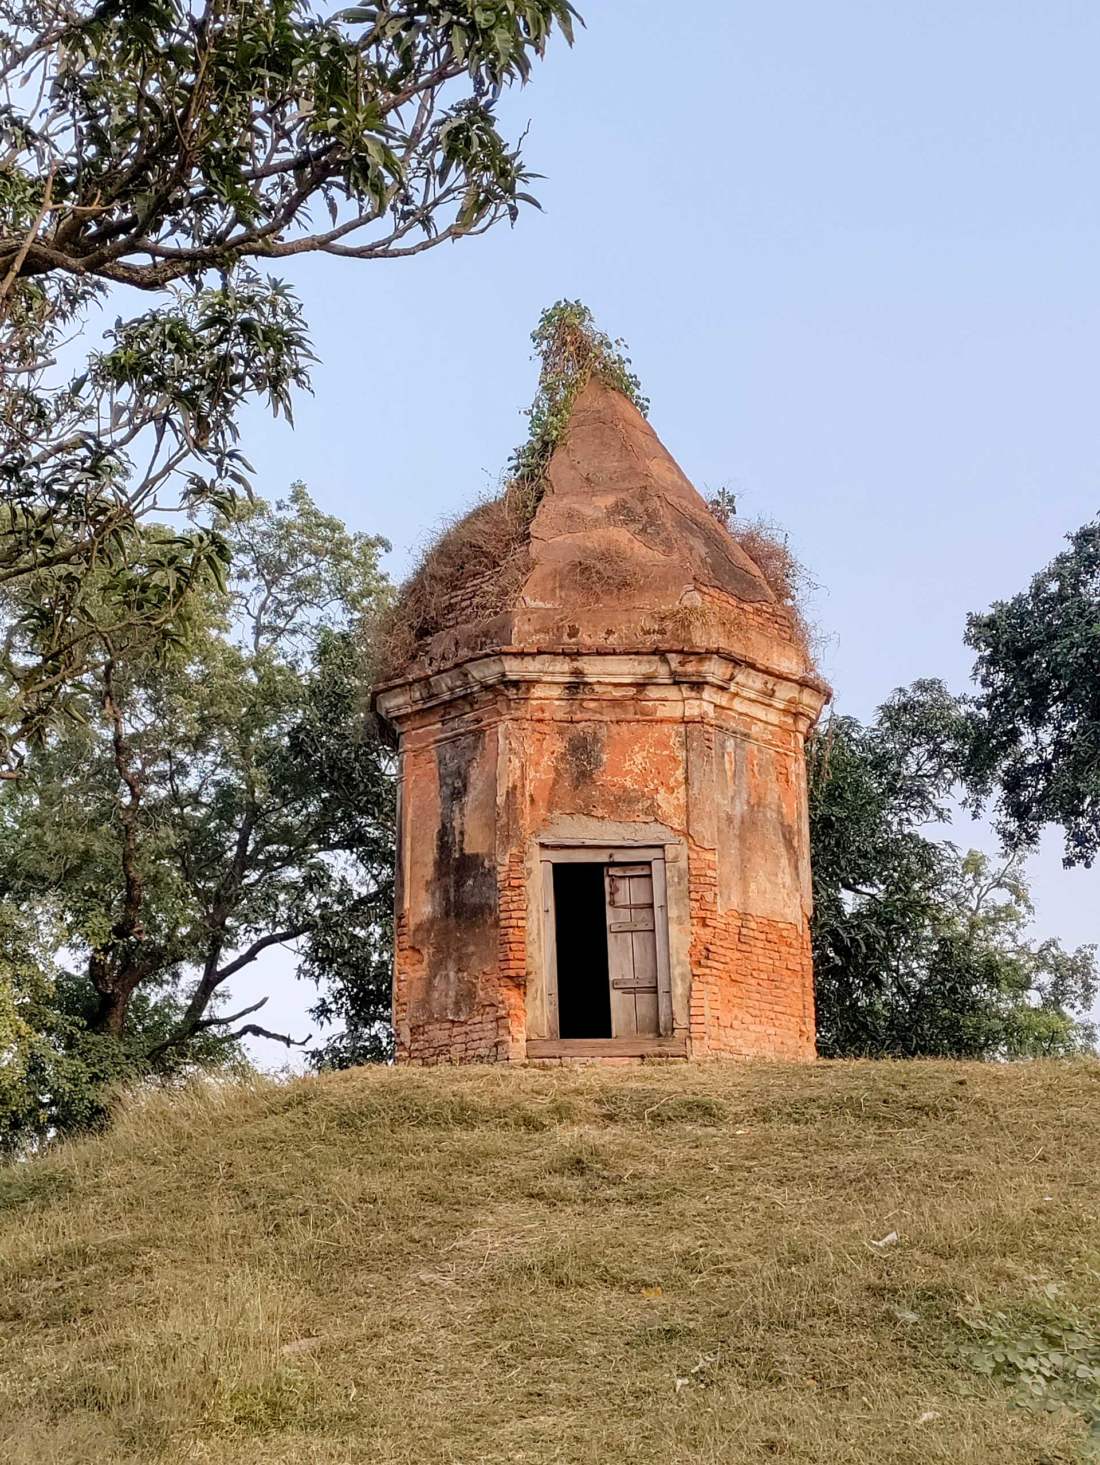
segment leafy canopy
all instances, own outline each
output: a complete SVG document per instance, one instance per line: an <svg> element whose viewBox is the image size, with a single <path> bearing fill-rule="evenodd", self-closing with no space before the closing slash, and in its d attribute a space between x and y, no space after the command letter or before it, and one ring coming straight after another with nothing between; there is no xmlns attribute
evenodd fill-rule
<svg viewBox="0 0 1100 1465"><path fill-rule="evenodd" d="M22 281L69 277L157 289L210 268L224 271L240 260L281 258L311 250L365 258L408 254L516 215L529 174L498 130L493 108L503 85L526 78L556 27L571 41L574 10L567 0L386 0L321 17L306 0L100 0L5 0L0 79L5 87L4 235L0 241L0 269Z"/></svg>
<svg viewBox="0 0 1100 1465"><path fill-rule="evenodd" d="M71 686L100 630L141 622L154 638L169 634L185 598L225 579L226 547L218 526L251 476L237 438L240 411L252 399L288 416L313 362L301 307L285 285L258 272L262 263L312 251L360 259L399 258L485 231L533 201L522 152L499 131L495 107L504 86L526 80L555 30L571 40L574 13L568 0L386 0L324 17L303 0L0 0L0 590L34 579L34 605L24 596L0 655L0 777L18 777L29 744L70 705ZM147 311L108 323L108 293L121 284L151 295ZM174 532L150 544L137 525L158 511L171 513ZM73 367L73 338L105 322L104 339ZM88 578L106 569L120 582L116 596L85 592Z"/></svg>
<svg viewBox="0 0 1100 1465"><path fill-rule="evenodd" d="M1026 847L1034 845L1045 823L1062 826L1065 864L1091 866L1100 849L1100 518L1068 535L1069 547L1034 577L1028 589L969 618L966 641L977 653L975 675L979 688L974 711L969 774L979 791L995 796L1004 837Z"/></svg>
<svg viewBox="0 0 1100 1465"><path fill-rule="evenodd" d="M1094 946L1067 952L1057 940L1032 941L1027 932L1033 910L1018 856L996 862L975 850L964 854L929 828L947 822L966 747L966 708L937 682L927 680L893 696L870 727L836 716L809 743L811 846L815 908L812 926L820 1051L827 1056L910 1057L1022 1057L1075 1052L1092 1044L1094 1032L1082 1019L1097 994L1098 973Z"/></svg>
<svg viewBox="0 0 1100 1465"><path fill-rule="evenodd" d="M236 1041L247 1033L304 1043L309 1034L274 1034L254 1019L259 1004L232 1013L223 1000L235 977L272 946L296 944L302 974L322 984L321 1017L337 1017L348 986L356 991L355 1051L385 1054L393 858L392 763L366 716L365 635L390 595L377 561L384 542L348 531L296 485L285 503L242 506L221 528L234 557L227 587L192 597L179 642L168 657L150 655L143 635L100 638L79 675L86 716L56 729L29 755L23 778L0 786L0 942L8 1009L22 1025L13 1038L40 1133L82 1127L97 1116L107 1082L233 1059ZM26 1131L26 1105L8 1123L13 1135ZM161 531L145 527L140 538L156 545Z"/></svg>

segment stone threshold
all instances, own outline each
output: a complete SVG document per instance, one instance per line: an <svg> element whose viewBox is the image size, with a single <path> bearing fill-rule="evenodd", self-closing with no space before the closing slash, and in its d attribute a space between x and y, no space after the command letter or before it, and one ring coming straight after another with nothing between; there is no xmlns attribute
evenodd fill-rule
<svg viewBox="0 0 1100 1465"><path fill-rule="evenodd" d="M555 1059L684 1058L688 1056L687 1038L683 1037L659 1037L655 1038L570 1039L528 1039L526 1045L527 1059Z"/></svg>

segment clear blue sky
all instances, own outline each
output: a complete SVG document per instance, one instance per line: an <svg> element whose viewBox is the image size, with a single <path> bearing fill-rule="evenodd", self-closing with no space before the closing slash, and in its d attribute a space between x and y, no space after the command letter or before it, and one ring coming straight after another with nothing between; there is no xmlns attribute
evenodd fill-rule
<svg viewBox="0 0 1100 1465"><path fill-rule="evenodd" d="M564 296L583 298L609 333L627 338L661 437L699 487L733 486L743 512L778 519L823 588L813 609L828 639L823 659L841 710L867 717L894 686L931 674L964 688L971 662L961 640L966 613L1014 591L1060 547L1061 537L1100 509L1100 87L1100 7L1092 0L926 0L884 5L880 0L698 0L680 7L654 0L580 0L587 24L572 52L560 43L503 111L516 130L531 121L526 151L546 213L527 212L517 227L399 263L305 260L289 275L303 295L321 362L293 433L254 415L245 444L269 498L300 476L325 508L394 542L390 571L400 577L423 534L492 483L525 428L520 414L535 385L528 336L542 306ZM1054 838L1033 864L1040 930L1075 942L1100 939L1099 873L1063 873ZM286 977L292 965L279 957L235 996L276 980L269 1016L291 1020L307 995ZM957 829L960 841L982 842L982 830Z"/></svg>

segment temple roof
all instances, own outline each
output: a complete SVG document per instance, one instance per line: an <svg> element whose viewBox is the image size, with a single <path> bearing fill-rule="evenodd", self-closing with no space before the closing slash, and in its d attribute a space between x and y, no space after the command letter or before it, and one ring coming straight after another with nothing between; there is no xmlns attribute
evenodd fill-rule
<svg viewBox="0 0 1100 1465"><path fill-rule="evenodd" d="M690 590L712 590L748 602L775 602L762 573L707 506L640 412L624 395L593 379L579 393L563 438L550 459L544 492L530 527L532 567L520 594L526 605L572 607L589 600L592 587L600 589L600 604L658 610L679 607Z"/></svg>
<svg viewBox="0 0 1100 1465"><path fill-rule="evenodd" d="M387 678L421 674L493 649L590 651L707 649L726 652L801 680L813 676L804 640L789 608L778 601L763 573L708 507L632 401L594 377L578 394L565 430L550 459L534 514L510 492L471 511L440 538L402 590Z"/></svg>

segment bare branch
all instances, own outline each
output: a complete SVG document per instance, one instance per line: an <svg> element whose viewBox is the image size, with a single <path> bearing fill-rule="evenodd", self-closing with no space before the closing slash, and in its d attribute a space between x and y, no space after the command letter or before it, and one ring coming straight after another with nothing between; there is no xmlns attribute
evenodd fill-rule
<svg viewBox="0 0 1100 1465"><path fill-rule="evenodd" d="M207 1018L196 1024L196 1031L207 1029L212 1027L230 1024L263 1008L269 1002L269 997L265 996L255 1003L232 1014Z"/></svg>
<svg viewBox="0 0 1100 1465"><path fill-rule="evenodd" d="M312 1033L307 1034L305 1038L298 1040L292 1038L288 1035L272 1031L255 1024L247 1024L235 1032L218 1036L217 1041L233 1042L251 1036L261 1037L282 1043L288 1048L306 1046L312 1038Z"/></svg>
<svg viewBox="0 0 1100 1465"><path fill-rule="evenodd" d="M0 304L4 301L16 280L43 223L51 210L53 185L56 171L56 164L51 164L45 183L42 202L39 210L28 230L22 246L16 254L8 271L0 285Z"/></svg>
<svg viewBox="0 0 1100 1465"><path fill-rule="evenodd" d="M262 951L273 945L286 943L308 933L312 929L308 923L300 926L272 933L253 942L242 954L218 970L215 986L221 985L228 978L255 960Z"/></svg>

